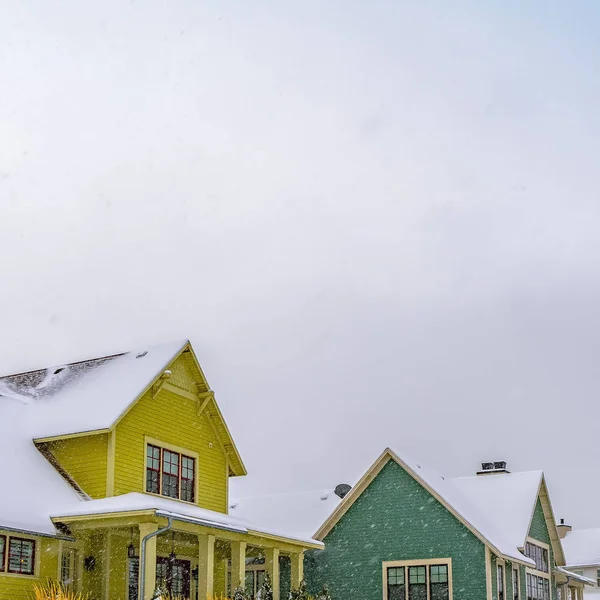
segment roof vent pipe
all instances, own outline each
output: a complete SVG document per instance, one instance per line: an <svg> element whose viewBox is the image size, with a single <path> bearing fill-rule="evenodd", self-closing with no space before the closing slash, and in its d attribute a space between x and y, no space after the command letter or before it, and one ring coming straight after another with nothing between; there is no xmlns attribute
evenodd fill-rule
<svg viewBox="0 0 600 600"><path fill-rule="evenodd" d="M341 483L343 484L339 484L335 487L334 492L338 497L342 499L350 492L352 488L350 485Z"/></svg>

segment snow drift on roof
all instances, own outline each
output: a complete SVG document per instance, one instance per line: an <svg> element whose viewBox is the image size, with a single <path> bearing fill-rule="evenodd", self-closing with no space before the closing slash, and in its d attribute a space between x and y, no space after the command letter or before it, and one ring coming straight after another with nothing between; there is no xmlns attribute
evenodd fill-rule
<svg viewBox="0 0 600 600"><path fill-rule="evenodd" d="M575 529L571 531L561 540L568 567L585 566L600 565L600 528L593 528L589 529Z"/></svg>
<svg viewBox="0 0 600 600"><path fill-rule="evenodd" d="M52 517L57 521L75 516L108 514L151 510L177 518L191 519L199 524L246 533L250 530L270 535L281 536L291 540L313 544L319 544L307 536L297 535L284 528L267 528L246 518L242 519L234 515L229 515L201 508L197 506L169 499L133 492L119 496L83 502L72 502L58 511L53 512Z"/></svg>
<svg viewBox="0 0 600 600"><path fill-rule="evenodd" d="M147 349L84 361L0 378L0 420L6 405L17 402L23 406L23 418L28 420L30 438L42 438L109 428L148 385L174 358L187 345L187 340L165 344Z"/></svg>
<svg viewBox="0 0 600 600"><path fill-rule="evenodd" d="M306 491L294 493L275 494L260 496L236 498L230 501L230 514L254 522L267 529L286 531L291 535L303 539L312 538L321 525L337 506L341 500L332 490L326 490Z"/></svg>
<svg viewBox="0 0 600 600"><path fill-rule="evenodd" d="M5 484L0 495L0 526L51 535L57 533L49 518L51 513L80 500L76 493L34 445L34 439L110 427L148 385L184 347L187 342L176 342L143 350L0 378L0 451L4 459L2 467Z"/></svg>
<svg viewBox="0 0 600 600"><path fill-rule="evenodd" d="M389 456L398 458L402 463L449 505L453 508L456 513L502 554L525 563L534 564L518 550L524 545L542 479L542 472L538 471L473 477L447 478L404 453L389 451ZM231 502L231 512L243 518L248 518L267 527L292 526L296 534L313 536L342 501L330 490L324 490L270 495L247 498L237 498Z"/></svg>

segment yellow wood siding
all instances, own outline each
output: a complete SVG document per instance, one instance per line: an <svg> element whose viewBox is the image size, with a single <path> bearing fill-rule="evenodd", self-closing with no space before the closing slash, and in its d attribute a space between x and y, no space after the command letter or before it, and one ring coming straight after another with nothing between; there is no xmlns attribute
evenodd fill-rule
<svg viewBox="0 0 600 600"><path fill-rule="evenodd" d="M227 513L227 488L226 457L211 424L207 412L197 415L198 403L171 391L162 390L153 400L151 392L146 393L118 424L115 433L115 456L114 495L132 492L144 492L145 462L145 435L165 444L182 448L198 454L197 476L199 485L196 502L200 507Z"/></svg>
<svg viewBox="0 0 600 600"><path fill-rule="evenodd" d="M84 594L88 600L102 600L103 596L102 593L104 581L103 559L106 540L106 536L105 532L95 531L84 537L83 538L83 557L94 557L96 561L95 569L91 570L83 569L81 575L82 579L81 583Z"/></svg>
<svg viewBox="0 0 600 600"><path fill-rule="evenodd" d="M106 494L107 466L107 434L98 434L55 441L48 444L48 448L61 465L85 492L92 498L103 498Z"/></svg>
<svg viewBox="0 0 600 600"><path fill-rule="evenodd" d="M196 387L196 382L200 383L200 377L198 373L196 379L193 374L193 373L184 360L182 356L173 362L169 367L172 374L169 382L187 391L194 393L198 391Z"/></svg>
<svg viewBox="0 0 600 600"><path fill-rule="evenodd" d="M5 573L0 573L0 600L28 600L32 597L33 587L35 583L45 582L48 578L57 579L58 573L59 541L47 538L37 538L36 545L36 573L39 577L29 576L10 575ZM32 538L27 536L5 532L0 530L0 535Z"/></svg>

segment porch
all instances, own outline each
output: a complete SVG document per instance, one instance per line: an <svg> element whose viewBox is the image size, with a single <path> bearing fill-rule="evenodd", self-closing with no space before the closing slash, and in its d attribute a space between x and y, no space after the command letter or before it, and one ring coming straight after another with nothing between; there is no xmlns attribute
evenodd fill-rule
<svg viewBox="0 0 600 600"><path fill-rule="evenodd" d="M298 587L303 577L304 550L322 547L318 542L294 540L263 532L219 525L213 526L193 522L185 517L175 515L137 514L122 515L86 515L62 520L76 541L71 543L63 542L61 577L63 583L94 600L152 600L157 589L178 597L200 600L231 597L235 588L242 585L254 597L268 572L272 583L274 600L286 598L290 587Z"/></svg>

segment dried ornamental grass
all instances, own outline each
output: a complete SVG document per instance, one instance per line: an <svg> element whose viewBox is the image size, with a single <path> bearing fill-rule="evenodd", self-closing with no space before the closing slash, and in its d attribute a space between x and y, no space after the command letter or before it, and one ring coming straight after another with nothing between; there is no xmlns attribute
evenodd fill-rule
<svg viewBox="0 0 600 600"><path fill-rule="evenodd" d="M33 590L33 600L86 600L87 596L68 590L56 581L49 580L43 584L34 583Z"/></svg>

